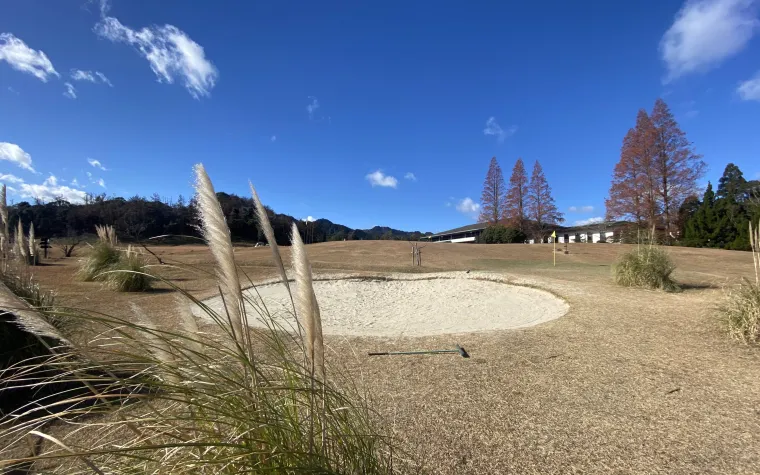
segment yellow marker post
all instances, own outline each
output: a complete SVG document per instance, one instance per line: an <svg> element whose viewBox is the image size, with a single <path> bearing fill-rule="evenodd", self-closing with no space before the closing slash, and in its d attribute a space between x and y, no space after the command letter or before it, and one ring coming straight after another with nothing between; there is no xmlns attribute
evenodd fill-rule
<svg viewBox="0 0 760 475"><path fill-rule="evenodd" d="M554 265L556 268L556 230L552 233L551 237L553 238L553 255Z"/></svg>

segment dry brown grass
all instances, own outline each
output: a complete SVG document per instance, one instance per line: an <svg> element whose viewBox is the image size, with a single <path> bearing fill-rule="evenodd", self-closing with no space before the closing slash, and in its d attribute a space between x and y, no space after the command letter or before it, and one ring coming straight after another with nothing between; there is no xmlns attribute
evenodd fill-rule
<svg viewBox="0 0 760 475"><path fill-rule="evenodd" d="M325 336L329 359L343 361L369 392L379 410L388 418L400 439L420 456L429 471L436 473L754 473L760 472L760 351L727 339L716 310L724 283L755 274L748 253L705 249L673 248L668 250L677 267L674 277L685 288L683 293L672 294L617 287L610 278L610 266L618 255L633 246L606 244L570 244L570 255L557 255L557 267L553 269L551 245L499 245L485 246L442 244L425 246L422 269L410 267L406 242L339 242L307 246L314 272L412 272L463 270L501 272L523 282L545 288L565 298L572 308L565 317L536 327L509 331L392 340ZM151 315L165 315L162 325L175 325L175 296L160 286L153 292L130 296L100 289L98 284L72 280L76 265L75 259L56 259L35 271L43 286L57 289L59 303L96 310L128 312L130 300L151 311ZM199 267L195 276L169 269L159 271L199 297L215 293L215 279L211 273L212 257L203 246L155 247L158 256L170 263L175 259ZM236 248L236 260L253 280L278 277L269 248ZM450 347L458 342L473 355L469 360L450 356L366 357L367 350ZM283 259L290 259L290 249L284 248Z"/></svg>

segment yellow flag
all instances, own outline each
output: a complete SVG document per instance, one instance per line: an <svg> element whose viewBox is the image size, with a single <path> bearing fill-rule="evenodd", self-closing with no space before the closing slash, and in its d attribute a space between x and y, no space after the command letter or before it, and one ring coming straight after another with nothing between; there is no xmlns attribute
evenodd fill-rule
<svg viewBox="0 0 760 475"><path fill-rule="evenodd" d="M556 231L553 231L552 235L551 236L552 238L556 238Z"/></svg>

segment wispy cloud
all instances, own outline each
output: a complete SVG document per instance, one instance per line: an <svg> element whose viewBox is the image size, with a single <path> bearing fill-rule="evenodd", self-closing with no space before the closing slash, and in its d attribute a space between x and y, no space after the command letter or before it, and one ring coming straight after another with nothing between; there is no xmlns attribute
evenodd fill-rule
<svg viewBox="0 0 760 475"><path fill-rule="evenodd" d="M758 72L752 79L744 81L740 83L737 89L737 93L741 99L745 100L760 101L760 72Z"/></svg>
<svg viewBox="0 0 760 475"><path fill-rule="evenodd" d="M496 120L495 117L489 117L486 122L485 127L483 131L484 135L491 136L495 136L499 142L503 142L507 138L515 134L518 129L518 127L514 125L510 126L506 130L501 127Z"/></svg>
<svg viewBox="0 0 760 475"><path fill-rule="evenodd" d="M14 176L16 175L8 174L0 174L0 182L5 183L23 183L24 179Z"/></svg>
<svg viewBox="0 0 760 475"><path fill-rule="evenodd" d="M410 172L407 172L404 176L405 179L408 180L413 181L417 181L417 178L414 173Z"/></svg>
<svg viewBox="0 0 760 475"><path fill-rule="evenodd" d="M42 184L32 184L22 183L17 192L20 197L38 199L47 202L53 201L60 198L66 201L74 203L82 203L87 195L84 191L76 189L63 185L51 184L49 178Z"/></svg>
<svg viewBox="0 0 760 475"><path fill-rule="evenodd" d="M40 50L35 50L26 45L24 42L10 33L2 33L0 36L0 61L6 61L12 68L22 72L30 74L45 82L52 76L59 77L59 74L55 69L45 53Z"/></svg>
<svg viewBox="0 0 760 475"><path fill-rule="evenodd" d="M6 160L14 163L20 167L35 173L35 171L32 165L32 160L31 156L17 145L12 143L4 142L0 142L0 160Z"/></svg>
<svg viewBox="0 0 760 475"><path fill-rule="evenodd" d="M577 226L581 226L599 223L604 222L604 218L602 217L593 217L587 219L574 221L574 225Z"/></svg>
<svg viewBox="0 0 760 475"><path fill-rule="evenodd" d="M456 210L476 220L480 210L480 204L468 197L466 197L457 203Z"/></svg>
<svg viewBox="0 0 760 475"><path fill-rule="evenodd" d="M102 73L98 71L89 71L74 69L72 69L70 75L73 80L78 81L86 81L86 82L107 84L108 86L113 87L113 85L107 77Z"/></svg>
<svg viewBox="0 0 760 475"><path fill-rule="evenodd" d="M320 105L316 97L312 96L310 96L307 98L311 100L311 101L307 106L306 108L308 115L310 119L314 119L314 115L317 110L318 108L319 110Z"/></svg>
<svg viewBox="0 0 760 475"><path fill-rule="evenodd" d="M70 183L73 186L79 187L81 186L76 178L75 178L71 180Z"/></svg>
<svg viewBox="0 0 760 475"><path fill-rule="evenodd" d="M594 211L594 207L590 205L585 205L587 206L570 206L568 209L569 212L574 213L589 213Z"/></svg>
<svg viewBox="0 0 760 475"><path fill-rule="evenodd" d="M365 177L373 187L379 186L380 187L385 187L396 188L398 184L398 180L394 177L389 175L385 175L380 169L376 171L368 174Z"/></svg>
<svg viewBox="0 0 760 475"><path fill-rule="evenodd" d="M19 92L15 90L15 89L10 86L8 86L7 90L12 93L16 95L19 95Z"/></svg>
<svg viewBox="0 0 760 475"><path fill-rule="evenodd" d="M117 18L104 16L108 9L106 2L101 2L102 19L96 24L94 30L97 34L114 42L120 42L134 46L149 63L159 82L173 84L176 79L180 79L193 98L210 97L210 92L215 86L219 73L213 63L206 58L204 48L194 41L183 31L172 25L145 27L138 31L121 24Z"/></svg>
<svg viewBox="0 0 760 475"><path fill-rule="evenodd" d="M63 94L64 96L69 98L72 99L76 99L77 97L76 90L72 84L68 82L65 82L64 85L66 89Z"/></svg>
<svg viewBox="0 0 760 475"><path fill-rule="evenodd" d="M758 4L757 0L688 0L675 16L674 22L661 39L659 49L662 60L666 63L667 73L663 82L669 82L689 73L704 72L718 66L722 62L742 50L758 30L760 23L756 17Z"/></svg>
<svg viewBox="0 0 760 475"><path fill-rule="evenodd" d="M273 134L270 138L271 143L272 142L275 142L277 139L278 138L274 135Z"/></svg>
<svg viewBox="0 0 760 475"><path fill-rule="evenodd" d="M50 186L54 187L58 185L58 180L56 176L51 174L48 178L43 181L43 185Z"/></svg>
<svg viewBox="0 0 760 475"><path fill-rule="evenodd" d="M99 169L107 172L107 168L98 160L90 158L88 158L87 161L91 166Z"/></svg>
<svg viewBox="0 0 760 475"><path fill-rule="evenodd" d="M101 178L97 180L97 183L100 187L105 188L106 188L106 186L105 182L103 178Z"/></svg>

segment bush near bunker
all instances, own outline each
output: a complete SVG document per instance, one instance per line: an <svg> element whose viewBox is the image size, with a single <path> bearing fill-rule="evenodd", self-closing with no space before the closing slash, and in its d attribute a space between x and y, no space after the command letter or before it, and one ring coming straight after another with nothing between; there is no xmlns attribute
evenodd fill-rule
<svg viewBox="0 0 760 475"><path fill-rule="evenodd" d="M663 290L667 292L680 291L680 286L670 277L675 267L668 254L662 248L652 245L640 245L634 250L623 254L613 266L613 274L616 283L623 286Z"/></svg>

